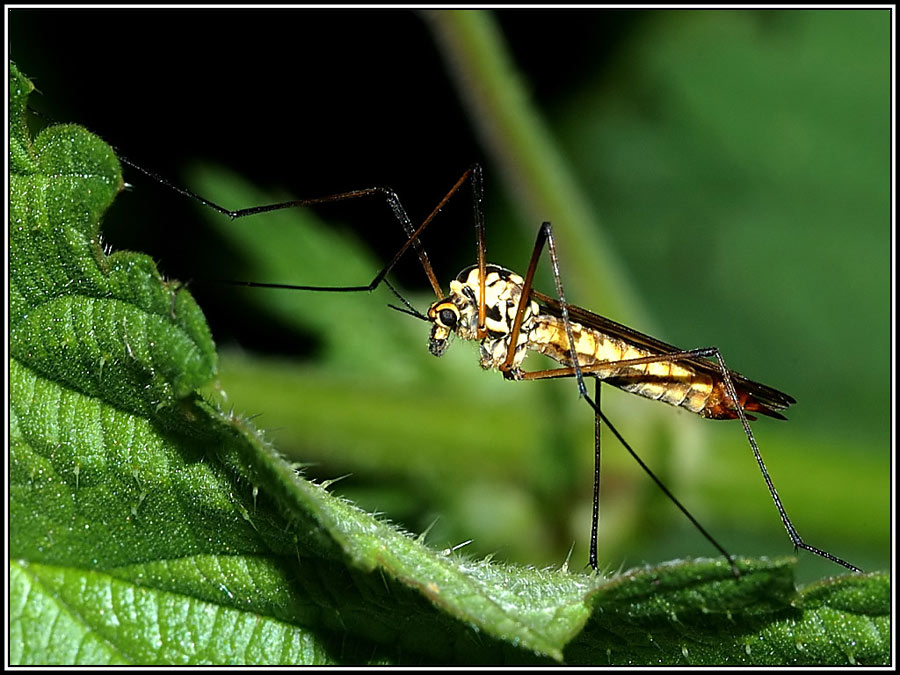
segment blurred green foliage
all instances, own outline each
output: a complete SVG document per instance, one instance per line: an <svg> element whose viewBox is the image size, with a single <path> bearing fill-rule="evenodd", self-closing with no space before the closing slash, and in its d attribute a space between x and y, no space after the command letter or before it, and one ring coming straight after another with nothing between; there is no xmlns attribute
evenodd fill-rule
<svg viewBox="0 0 900 675"><path fill-rule="evenodd" d="M727 12L658 12L564 100L539 102L570 166L636 286L654 324L633 326L685 347L717 345L735 370L783 389L799 399L787 423L764 420L755 425L764 456L790 515L804 538L870 570L887 566L889 545L889 267L890 217L888 13L882 12ZM573 563L586 560L592 457L592 417L570 382L506 383L497 374L479 372L474 348L458 344L439 362L424 351L428 327L384 308L393 296L382 290L374 297L250 290L243 294L319 344L308 360L290 363L242 353L224 353L220 385L237 409L260 414L281 448L328 477L351 472L340 491L418 532L435 523L429 537L449 546L472 538L471 550L531 564L561 564L574 543ZM791 548L738 425L697 420L685 413L613 392L604 395L621 430L709 530L736 554L784 554ZM316 235L300 214L279 214L232 225L210 213L210 219L229 230L230 245L253 258L241 278L304 284L365 283L382 263L327 225ZM711 551L612 441L606 442L604 461L600 558L612 567ZM520 203L488 194L488 258L508 266L523 267L541 215L517 213ZM192 175L191 187L214 200L250 206L288 197L257 192L210 168ZM597 273L567 263L567 250L592 244L559 237L565 282L572 280L573 302L604 314L604 297L586 297L577 279ZM841 571L804 554L800 578ZM430 297L409 290L414 305L424 309ZM394 227L380 211L377 227Z"/></svg>

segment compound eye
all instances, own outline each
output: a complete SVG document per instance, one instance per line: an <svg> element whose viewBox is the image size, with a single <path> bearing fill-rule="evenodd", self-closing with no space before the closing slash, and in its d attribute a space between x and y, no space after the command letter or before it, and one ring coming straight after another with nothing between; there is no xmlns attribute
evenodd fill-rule
<svg viewBox="0 0 900 675"><path fill-rule="evenodd" d="M446 307L438 311L438 319L441 325L451 330L455 329L459 317L457 312L452 309Z"/></svg>

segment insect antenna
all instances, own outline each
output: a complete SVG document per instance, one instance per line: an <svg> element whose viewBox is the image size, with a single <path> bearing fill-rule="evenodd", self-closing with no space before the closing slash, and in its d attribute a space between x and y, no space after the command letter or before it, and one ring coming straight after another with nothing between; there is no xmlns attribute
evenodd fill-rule
<svg viewBox="0 0 900 675"><path fill-rule="evenodd" d="M401 313L409 315L429 323L429 319L427 317L416 310L413 309L411 310L396 306L397 305L387 304L388 307L397 311Z"/></svg>
<svg viewBox="0 0 900 675"><path fill-rule="evenodd" d="M426 322L430 322L426 316L414 308L393 286L386 278L383 281L395 296L405 305L406 309L390 304L387 306L400 312L417 318Z"/></svg>

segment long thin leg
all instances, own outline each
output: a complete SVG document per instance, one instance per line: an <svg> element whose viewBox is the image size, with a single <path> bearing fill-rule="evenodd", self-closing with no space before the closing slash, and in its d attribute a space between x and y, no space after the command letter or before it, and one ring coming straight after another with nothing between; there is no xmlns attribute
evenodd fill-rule
<svg viewBox="0 0 900 675"><path fill-rule="evenodd" d="M670 500L690 521L695 527L727 560L735 577L739 577L740 573L732 557L681 503L643 461L627 442L602 411L597 403L587 396L585 398L594 410L595 414L595 421L598 417L605 424L644 471L656 484Z"/></svg>
<svg viewBox="0 0 900 675"><path fill-rule="evenodd" d="M589 560L590 565L593 570L598 571L598 533L601 465L602 418L596 410L594 415L595 445L595 455L593 485L592 520ZM595 378L595 400L599 410L602 383L599 378Z"/></svg>
<svg viewBox="0 0 900 675"><path fill-rule="evenodd" d="M478 322L476 328L477 339L482 339L487 336L486 321L486 246L484 228L483 201L483 178L481 166L476 163L471 169L471 177L473 200L473 206L476 234L476 257L479 273Z"/></svg>
<svg viewBox="0 0 900 675"><path fill-rule="evenodd" d="M408 238L387 264L382 268L368 284L355 286L320 286L277 284L257 282L230 282L242 286L296 290L338 292L354 292L371 291L378 287L388 274L410 247L415 248L421 265L437 298L443 298L443 293L426 252L419 239L425 229L467 180L472 180L473 198L481 273L484 277L483 179L480 165L475 164L464 173L418 228L414 228L410 219L395 192L389 188L377 187L340 193L318 198L288 201L236 210L230 210L189 190L179 187L166 179L134 163L120 154L119 160L132 167L178 193L194 200L234 220L259 214L286 209L326 204L379 195L386 201L394 216L401 225ZM484 319L483 312L480 318L483 327ZM482 296L482 310L484 301Z"/></svg>
<svg viewBox="0 0 900 675"><path fill-rule="evenodd" d="M551 224L545 221L540 227L526 274L510 334L506 358L499 368L505 377L518 379L522 372L514 369L514 359L526 305L530 301L534 277L538 260L545 244L548 248L554 280L570 351L570 355L574 368L573 372L577 380L580 396L587 398L587 393L576 352L567 305L559 271L558 259Z"/></svg>
<svg viewBox="0 0 900 675"><path fill-rule="evenodd" d="M812 546L804 542L790 520L783 506L768 472L749 424L747 417L738 401L735 387L721 354L717 348L711 348L722 371L726 387L729 396L735 404L743 427L760 469L786 530L794 545L795 549L800 548L831 561L855 572L862 573L861 569L825 551Z"/></svg>
<svg viewBox="0 0 900 675"><path fill-rule="evenodd" d="M544 245L547 245L561 312L570 350L570 356L573 366L566 369L566 376L572 375L576 377L580 394L595 411L595 470L594 497L590 562L593 569L597 570L596 539L599 511L599 483L600 421L604 422L647 474L707 539L727 559L736 577L740 575L730 554L710 535L641 459L608 420L598 405L587 393L583 378L583 369L580 365L577 355L562 284L552 228L549 222L544 222L539 230L523 285L521 295L511 330L506 358L500 369L505 376L520 379L540 379L528 376L532 373L517 371L512 366L526 304L530 299L536 266ZM596 392L599 397L599 382Z"/></svg>
<svg viewBox="0 0 900 675"><path fill-rule="evenodd" d="M521 373L520 379L548 379L562 377L581 377L585 374L593 375L599 379L603 379L604 370L608 377L615 376L625 367L662 362L675 362L701 357L715 358L720 369L728 396L734 405L736 413L741 422L748 441L782 521L795 549L803 549L855 572L862 572L859 568L830 553L808 544L802 539L788 516L766 467L746 414L741 406L731 375L719 350L713 346L667 354L656 355L612 362ZM642 462L614 429L593 401L587 399L597 414L603 416L603 420L640 464L644 466ZM657 483L720 551L723 550L705 532L654 476L650 474ZM726 557L731 559L726 552Z"/></svg>

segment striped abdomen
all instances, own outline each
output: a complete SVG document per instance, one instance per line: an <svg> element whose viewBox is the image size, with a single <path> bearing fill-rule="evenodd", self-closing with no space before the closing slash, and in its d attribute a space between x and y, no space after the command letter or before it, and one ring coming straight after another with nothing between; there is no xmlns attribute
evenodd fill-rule
<svg viewBox="0 0 900 675"><path fill-rule="evenodd" d="M720 419L732 419L738 416L726 393L723 378L693 367L688 360L663 361L604 369L591 373L606 382L634 394L685 408L704 417ZM661 352L648 350L572 321L570 325L580 366L585 367L599 364L659 355ZM572 362L568 341L562 319L548 314L541 314L535 317L529 336L529 347L546 355L564 365L571 366ZM744 410L756 410L768 414L772 413L753 399L752 393L743 389L738 381L734 382Z"/></svg>

